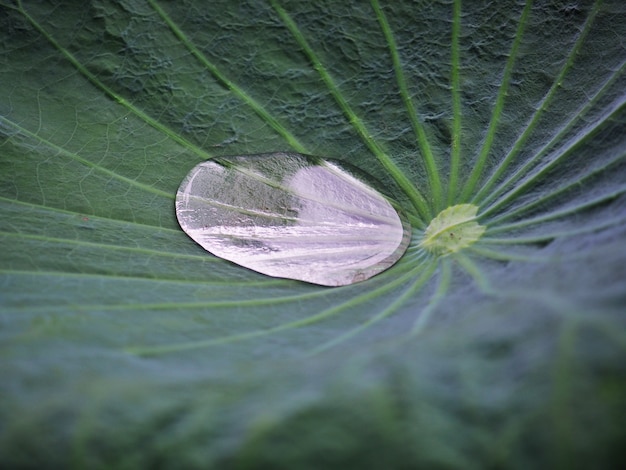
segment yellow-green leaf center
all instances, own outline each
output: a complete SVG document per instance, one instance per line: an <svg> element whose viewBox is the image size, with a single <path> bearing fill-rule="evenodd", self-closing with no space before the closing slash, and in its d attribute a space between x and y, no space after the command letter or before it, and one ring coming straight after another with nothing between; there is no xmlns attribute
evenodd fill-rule
<svg viewBox="0 0 626 470"><path fill-rule="evenodd" d="M476 215L478 210L477 206L470 204L459 204L447 208L439 213L431 222L425 231L420 246L438 255L447 255L458 251L473 244L481 237L485 230L485 226L478 224Z"/></svg>

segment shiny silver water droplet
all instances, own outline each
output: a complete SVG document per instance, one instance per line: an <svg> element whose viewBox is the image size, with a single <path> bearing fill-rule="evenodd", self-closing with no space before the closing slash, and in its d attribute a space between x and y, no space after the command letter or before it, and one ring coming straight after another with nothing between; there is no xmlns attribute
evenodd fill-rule
<svg viewBox="0 0 626 470"><path fill-rule="evenodd" d="M268 154L226 157L201 163L192 169L180 186L176 200L176 214L181 227L194 240L212 254L266 275L299 280L327 286L341 286L365 280L387 269L400 259L410 242L410 226L405 217L397 212L385 197L367 184L363 175L342 163L293 153Z"/></svg>

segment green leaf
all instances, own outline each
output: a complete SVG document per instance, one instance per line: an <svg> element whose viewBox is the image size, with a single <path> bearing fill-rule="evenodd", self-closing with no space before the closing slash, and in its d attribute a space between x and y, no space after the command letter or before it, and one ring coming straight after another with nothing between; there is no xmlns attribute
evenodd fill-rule
<svg viewBox="0 0 626 470"><path fill-rule="evenodd" d="M0 0L0 440L0 466L11 468L232 468L611 468L622 461L626 407L626 92L626 7L622 0L553 2L436 2L184 1L27 2ZM414 231L407 254L394 267L362 283L333 289L263 276L207 254L177 226L173 202L180 182L195 165L213 157L292 150L348 162L377 177L409 215ZM478 241L440 258L419 245L430 222L450 205L478 206L475 222L486 229Z"/></svg>

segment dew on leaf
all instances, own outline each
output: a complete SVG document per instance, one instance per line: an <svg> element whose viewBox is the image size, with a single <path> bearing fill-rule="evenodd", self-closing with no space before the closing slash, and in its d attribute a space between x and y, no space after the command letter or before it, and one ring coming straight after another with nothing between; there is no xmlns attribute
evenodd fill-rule
<svg viewBox="0 0 626 470"><path fill-rule="evenodd" d="M265 154L228 157L203 162L194 167L182 182L176 197L176 213L180 225L191 238L212 254L258 272L275 277L294 279L327 286L342 286L365 280L389 268L401 258L410 241L410 226L406 218L394 208L386 197L372 187L375 180L344 163L293 153Z"/></svg>

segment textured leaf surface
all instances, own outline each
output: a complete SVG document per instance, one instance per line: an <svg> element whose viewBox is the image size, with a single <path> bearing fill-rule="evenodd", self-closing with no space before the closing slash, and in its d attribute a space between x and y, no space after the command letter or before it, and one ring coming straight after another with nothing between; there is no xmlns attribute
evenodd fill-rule
<svg viewBox="0 0 626 470"><path fill-rule="evenodd" d="M625 6L621 0L554 2L436 2L184 1L11 2L0 1L0 355L0 462L2 467L113 467L318 468L361 463L363 468L609 467L621 457L626 409L626 207ZM184 176L197 163L216 156L281 151L321 155L351 163L380 179L408 213L413 226L413 243L397 265L364 283L333 289L269 278L209 256L179 229L174 212L175 193ZM484 233L478 242L440 260L419 246L430 220L451 204L475 204Z"/></svg>

